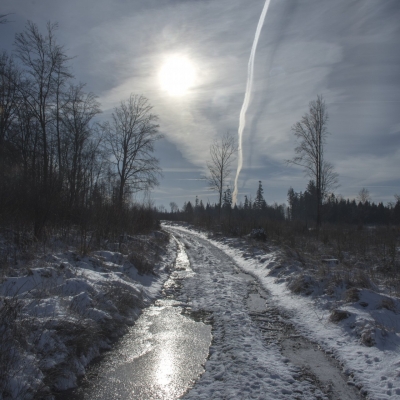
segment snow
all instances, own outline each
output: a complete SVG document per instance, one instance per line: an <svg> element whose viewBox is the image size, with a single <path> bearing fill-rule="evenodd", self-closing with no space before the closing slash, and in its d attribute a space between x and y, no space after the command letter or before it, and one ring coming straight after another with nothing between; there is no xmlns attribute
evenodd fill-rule
<svg viewBox="0 0 400 400"><path fill-rule="evenodd" d="M312 277L305 274L302 278L302 284L306 289L295 294L289 289L303 273L301 263L294 257L288 258L286 252L275 246L267 252L255 249L250 250L247 242L240 239L220 238L216 240L210 238L204 233L174 224L164 224L180 232L186 240L190 236L184 234L196 235L199 239L208 240L226 254L245 272L254 276L271 295L273 304L283 310L300 334L318 344L326 353L331 354L341 363L344 372L348 377L348 385L353 385L361 389L361 393L371 399L387 399L400 398L400 322L398 314L400 307L400 300L371 289L358 288L354 301L339 300L343 297L338 295L338 291L345 292L345 288L335 288L335 292L330 295L319 292L319 283ZM295 393L289 393L293 388L293 376L296 372L285 365L278 348L268 347L268 358L262 358L263 351L255 339L256 335L245 315L231 313L222 309L216 310L212 303L214 285L210 281L208 293L203 287L204 300L195 302L192 306L222 312L221 318L231 321L229 331L224 331L224 340L227 346L231 343L239 343L234 352L235 361L227 359L233 354L231 350L216 346L218 350L212 353L206 367L206 371L200 381L186 397L191 398L246 398L245 386L256 384L263 385L264 393L272 393L270 398L295 398ZM240 373L245 375L240 382L235 382L224 365L229 365L231 370L243 363L247 365L250 357L253 365L251 370ZM350 317L335 323L331 321L332 310L341 310L349 313ZM228 276L225 271L225 278L221 279L219 289L226 292L226 302L233 295L226 283ZM231 380L231 393L224 393L218 390L224 387L221 380ZM204 265L216 263L210 255L202 257ZM301 398L310 398L305 395L309 388L303 386ZM201 245L195 252L202 253ZM271 375L270 370L276 370L275 376ZM267 392L275 386L275 391ZM263 367L268 364L268 371ZM219 333L216 326L217 339ZM198 245L190 243L192 247Z"/></svg>
<svg viewBox="0 0 400 400"><path fill-rule="evenodd" d="M268 398L279 399L314 398L327 399L320 390L305 380L299 381L295 379L298 369L294 366L288 366L277 345L272 343L267 347L260 331L254 324L245 306L245 300L248 290L242 275L234 272L231 259L224 254L219 254L200 240L192 240L187 234L177 239L184 242L193 270L195 274L184 281L184 286L180 300L184 301L189 300L189 305L195 310L204 310L212 313L213 327L212 326L213 342L210 348L210 357L206 364L206 371L195 385L183 398L188 399L214 399L225 398L234 399L257 398L261 399Z"/></svg>
<svg viewBox="0 0 400 400"><path fill-rule="evenodd" d="M159 294L163 284L169 274L169 267L173 264L176 252L176 245L173 241L163 250L159 246L158 251L161 257L154 267L155 274L141 275L127 257L119 252L105 251L96 251L87 256L81 256L72 250L53 254L46 254L13 271L16 276L3 278L0 284L0 332L2 339L0 346L0 399L30 399L38 390L41 397L51 398L52 390L63 390L76 386L78 378L85 374L85 367L103 350L109 348L113 340L124 333L140 314L142 309L150 304ZM151 242L154 238L141 237L141 241Z"/></svg>
<svg viewBox="0 0 400 400"><path fill-rule="evenodd" d="M326 399L326 395L307 379L299 379L300 369L289 361L275 342L267 342L250 316L247 307L261 313L265 304L256 293L248 296L249 273L267 291L269 307L277 307L302 336L309 339L340 362L349 386L356 386L369 399L400 399L400 340L399 299L390 296L371 284L350 289L336 285L332 278L339 265L333 262L326 265L332 271L325 276L317 277L304 269L297 255L286 249L268 244L269 250L258 248L256 243L236 238L210 238L204 233L174 224L164 224L182 235L177 238L186 248L193 271L184 281L177 303L188 304L194 310L205 310L213 315L213 341L204 374L184 398L191 399L227 398ZM128 257L116 251L96 251L87 256L80 256L72 251L44 255L26 265L25 271L3 279L0 284L0 333L2 337L0 359L3 369L0 373L0 384L6 386L0 399L33 398L33 392L42 387L40 394L44 399L50 392L45 383L51 377L51 389L62 390L75 386L89 362L110 346L113 339L123 334L139 315L159 294L176 256L176 243L172 240L156 266L156 275L142 275ZM333 322L332 316L345 312L346 318Z"/></svg>

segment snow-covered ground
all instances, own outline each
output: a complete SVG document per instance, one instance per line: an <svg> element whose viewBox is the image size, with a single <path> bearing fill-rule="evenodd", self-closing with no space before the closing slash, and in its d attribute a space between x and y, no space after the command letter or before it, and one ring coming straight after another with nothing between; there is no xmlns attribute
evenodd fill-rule
<svg viewBox="0 0 400 400"><path fill-rule="evenodd" d="M183 280L178 299L200 315L204 312L213 320L213 341L204 374L184 398L191 399L329 399L329 391L313 378L309 379L275 340L266 340L269 334L290 323L295 327L294 343L298 334L309 339L341 363L349 388L356 387L369 399L400 399L399 300L380 292L375 286L346 288L338 283L339 266L330 265L321 277L308 272L296 255L269 243L265 246L247 239L213 237L186 226L165 223L165 227L171 230L185 246L194 273ZM161 256L155 268L156 275L139 275L138 270L146 267L146 252L128 257L114 251L98 251L83 257L72 251L66 251L44 255L15 270L13 276L6 276L0 283L1 350L0 355L0 399L28 399L40 392L40 398L51 398L51 389L61 390L75 386L78 378L84 374L86 365L127 329L160 292L176 256L176 242L160 244L157 238L152 238L154 249ZM290 327L287 337L293 334Z"/></svg>
<svg viewBox="0 0 400 400"><path fill-rule="evenodd" d="M348 385L357 387L363 395L370 399L387 399L400 398L400 337L399 300L371 289L336 287L333 282L335 265L331 266L331 272L318 280L304 273L301 263L282 249L271 245L268 252L257 248L257 244L242 239L210 238L205 234L190 228L166 223L173 231L182 233L182 240L187 240L188 252L194 271L201 275L201 268L215 268L215 276L200 286L200 278L193 278L192 283L185 284L185 289L193 291L193 307L219 313L220 322L214 328L217 343L212 345L210 358L206 365L206 372L186 398L316 398L323 395L314 391L303 381L301 385L292 378L297 374L285 361L278 347L269 346L267 354L260 343L249 318L240 311L232 314L232 302L236 302L234 294L241 289L227 285L231 273L235 275L235 266L227 260L223 266L206 247L205 239L225 253L244 271L253 275L272 297L272 303L283 310L300 334L318 344L327 354L331 354L339 361L348 380ZM321 287L326 287L325 279L332 280L331 290L322 292ZM214 298L221 295L226 304L218 303ZM219 337L223 329L223 343L218 343ZM304 290L295 290L300 294L294 294L293 289L299 286ZM194 295L199 291L203 292L201 297ZM237 349L232 349L232 343L236 343ZM222 323L223 318L230 323ZM194 237L199 240L189 240Z"/></svg>
<svg viewBox="0 0 400 400"><path fill-rule="evenodd" d="M0 286L0 388L0 400L11 399L51 398L51 391L63 390L76 386L78 378L85 373L85 367L103 350L109 348L113 340L122 335L140 314L142 309L150 304L159 293L176 256L176 244L173 240L168 244L167 235L160 233L148 236L139 238L137 245L148 250L142 254L133 252L131 257L113 251L95 251L86 256L81 256L72 250L50 254L46 254L14 269L13 276L3 277ZM142 268L148 257L158 253L152 260L158 260L154 266L154 274L140 275L134 264L139 262ZM133 250L137 247L134 240L130 245Z"/></svg>

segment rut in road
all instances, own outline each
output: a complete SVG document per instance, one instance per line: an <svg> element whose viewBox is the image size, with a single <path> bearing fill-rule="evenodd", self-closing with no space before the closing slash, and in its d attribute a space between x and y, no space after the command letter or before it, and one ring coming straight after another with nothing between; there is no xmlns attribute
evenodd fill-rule
<svg viewBox="0 0 400 400"><path fill-rule="evenodd" d="M182 301L188 302L194 311L203 312L213 315L213 341L204 374L184 398L189 399L213 398L227 399L359 399L356 391L346 385L336 367L314 346L299 336L289 322L282 311L273 307L268 295L253 277L242 272L229 256L206 240L175 228L167 228L185 245L194 275L183 282L179 295ZM305 362L300 362L294 357L303 354ZM318 376L319 369L324 369L324 375Z"/></svg>

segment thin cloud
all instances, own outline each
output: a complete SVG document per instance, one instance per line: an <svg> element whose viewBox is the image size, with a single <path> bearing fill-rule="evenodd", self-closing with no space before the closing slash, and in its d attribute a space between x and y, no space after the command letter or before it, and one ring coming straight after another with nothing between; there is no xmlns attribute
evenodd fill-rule
<svg viewBox="0 0 400 400"><path fill-rule="evenodd" d="M248 124L243 137L244 169L239 181L239 193L255 193L258 180L262 180L267 202L286 201L287 190L290 186L303 191L308 181L301 170L286 167L285 160L294 156L295 140L289 128L308 110L308 102L322 93L326 100L330 117L328 128L331 133L326 146L326 155L340 175L341 191L349 196L355 196L360 185L374 185L376 201L390 199L388 190L395 189L398 182L399 147L400 57L398 49L400 10L397 0L350 2L346 0L327 2L312 0L299 4L291 0L271 1L257 50L253 91L247 115ZM29 2L22 0L3 0L2 13L13 12L15 23L2 26L2 46L11 49L14 33L23 29L23 23L29 18L43 29L48 20L59 22L58 39L74 57L73 69L78 81L87 82L87 89L99 95L104 112L101 118L107 118L114 107L132 92L143 94L148 97L160 119L161 130L179 152L179 161L175 152L159 154L166 178L161 183L162 194L156 200L166 203L176 195L189 198L203 192L201 179L186 177L185 173L205 173L210 145L214 138L228 130L236 134L246 82L248 59L263 1L222 0L189 2L132 0L128 2L101 0L72 1L48 0ZM166 56L176 53L185 54L197 68L198 83L187 95L180 98L169 97L160 89L157 74ZM172 180L183 182L179 194Z"/></svg>

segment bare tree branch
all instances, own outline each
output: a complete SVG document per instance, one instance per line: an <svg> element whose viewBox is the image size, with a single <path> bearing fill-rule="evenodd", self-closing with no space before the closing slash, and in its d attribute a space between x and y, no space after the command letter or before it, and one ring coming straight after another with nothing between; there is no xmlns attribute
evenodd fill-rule
<svg viewBox="0 0 400 400"><path fill-rule="evenodd" d="M309 112L304 115L301 120L292 126L292 132L299 141L298 145L295 149L296 156L291 160L287 160L287 163L303 167L305 174L309 176L315 183L317 191L317 226L319 227L321 223L321 210L322 202L328 193L336 188L338 183L338 174L334 172L333 165L324 159L324 149L328 133L327 129L328 115L325 103L322 95L318 95L316 101L309 102Z"/></svg>
<svg viewBox="0 0 400 400"><path fill-rule="evenodd" d="M151 112L152 108L146 97L132 94L128 100L121 102L120 106L115 108L112 118L112 123L104 125L105 134L106 140L110 148L112 157L111 162L116 169L119 180L118 200L121 206L128 189L134 192L150 189L158 184L157 177L161 175L161 170L158 165L158 159L153 156L155 142L159 139L163 137L158 131L157 116Z"/></svg>
<svg viewBox="0 0 400 400"><path fill-rule="evenodd" d="M371 197L370 198L369 190L363 187L359 192L357 198L357 199L361 204L365 204L366 202L370 201Z"/></svg>
<svg viewBox="0 0 400 400"><path fill-rule="evenodd" d="M223 188L226 186L226 181L231 173L230 166L235 159L235 155L237 151L235 140L232 135L228 132L219 140L215 140L213 144L210 147L210 154L211 160L206 163L210 174L206 177L210 189L218 192L219 196L219 209L221 210Z"/></svg>

